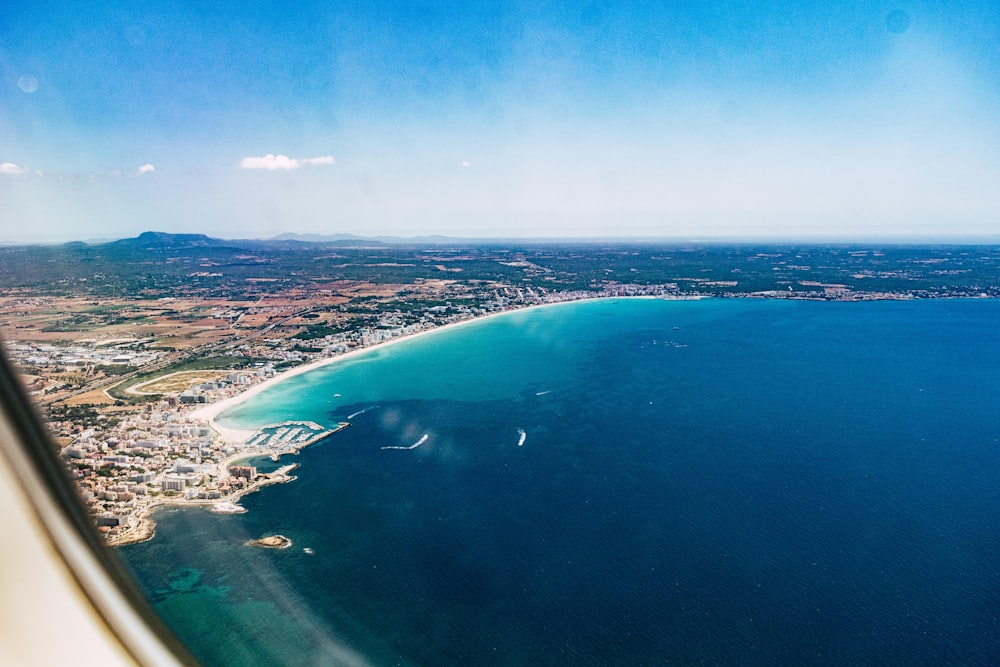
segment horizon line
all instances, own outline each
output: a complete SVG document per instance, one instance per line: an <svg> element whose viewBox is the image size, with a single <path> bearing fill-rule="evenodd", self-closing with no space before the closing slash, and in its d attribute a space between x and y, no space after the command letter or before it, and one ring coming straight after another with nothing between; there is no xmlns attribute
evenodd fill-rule
<svg viewBox="0 0 1000 667"><path fill-rule="evenodd" d="M94 246L134 239L146 234L204 237L212 240L241 242L296 242L305 245L320 245L329 243L376 242L388 245L399 244L432 245L461 244L573 244L586 245L606 243L636 243L640 244L677 243L704 245L725 243L740 244L768 244L791 243L810 245L854 243L878 243L896 245L944 244L949 245L1000 245L1000 234L978 235L920 235L910 234L834 235L691 235L553 236L453 236L441 234L422 234L403 236L386 234L362 235L347 233L324 234L288 232L273 236L242 237L232 236L219 236L198 232L163 232L148 230L134 236L106 237L83 239L75 238L56 240L16 241L0 240L0 247L56 246L81 243Z"/></svg>

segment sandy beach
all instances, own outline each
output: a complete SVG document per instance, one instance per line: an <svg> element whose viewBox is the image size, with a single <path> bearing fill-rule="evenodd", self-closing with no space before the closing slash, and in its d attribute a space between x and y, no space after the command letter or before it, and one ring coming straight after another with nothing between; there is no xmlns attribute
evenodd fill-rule
<svg viewBox="0 0 1000 667"><path fill-rule="evenodd" d="M206 405L189 414L190 418L205 419L224 441L234 443L242 443L249 439L256 431L231 428L219 425L215 420L223 411L236 406L287 379L382 348L406 341L428 334L456 328L493 317L531 309L558 305L571 302L558 302L550 304L540 304L523 308L503 311L448 324L405 335L366 347L353 350L336 356L320 359L291 369L266 380L237 395Z"/></svg>

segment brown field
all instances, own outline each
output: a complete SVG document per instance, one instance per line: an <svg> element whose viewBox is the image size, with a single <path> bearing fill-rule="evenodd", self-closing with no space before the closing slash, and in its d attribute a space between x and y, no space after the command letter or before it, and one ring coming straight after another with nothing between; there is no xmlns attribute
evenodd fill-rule
<svg viewBox="0 0 1000 667"><path fill-rule="evenodd" d="M381 285L362 283L350 292L353 296L393 297L401 291L407 289L413 289L412 285L385 284Z"/></svg>
<svg viewBox="0 0 1000 667"><path fill-rule="evenodd" d="M247 308L248 302L230 302L223 300L171 299L151 302L127 300L95 300L67 298L52 298L24 300L7 297L0 299L0 336L10 340L50 343L102 342L117 339L125 340L150 339L154 347L168 346L183 349L217 341L233 334L230 320L211 317L211 312ZM111 315L127 321L108 323ZM54 328L64 330L45 331Z"/></svg>
<svg viewBox="0 0 1000 667"><path fill-rule="evenodd" d="M267 334L271 337L289 337L315 324L339 325L356 316L337 312L319 312L316 318L291 317L310 306L318 309L345 304L358 297L394 298L401 290L417 290L427 295L448 291L452 280L421 280L417 285L378 285L361 281L331 281L311 289L295 288L254 298L234 300L186 297L151 300L74 297L40 297L20 296L14 291L0 296L0 338L12 341L71 345L75 344L108 345L135 341L154 349L172 349L182 351L241 337L282 322ZM70 403L107 405L114 402L102 390L71 398ZM47 380L59 381L58 374Z"/></svg>
<svg viewBox="0 0 1000 667"><path fill-rule="evenodd" d="M178 394L188 389L193 385L211 381L223 378L231 372L227 370L197 370L195 371L182 371L173 373L129 387L129 393L146 394Z"/></svg>
<svg viewBox="0 0 1000 667"><path fill-rule="evenodd" d="M240 317L238 324L241 328L250 329L256 329L261 328L267 325L275 315L266 313L259 313L257 314L245 314Z"/></svg>
<svg viewBox="0 0 1000 667"><path fill-rule="evenodd" d="M65 400L64 403L71 406L80 405L113 405L115 400L105 393L104 389L100 389L82 394Z"/></svg>

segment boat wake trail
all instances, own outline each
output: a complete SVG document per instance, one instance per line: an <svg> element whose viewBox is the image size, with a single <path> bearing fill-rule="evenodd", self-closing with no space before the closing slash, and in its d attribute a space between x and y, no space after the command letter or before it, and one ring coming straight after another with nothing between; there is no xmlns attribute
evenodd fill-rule
<svg viewBox="0 0 1000 667"><path fill-rule="evenodd" d="M362 410L358 411L347 416L348 420L352 419L357 416L363 414L369 410L377 408L379 406L371 406L373 407L366 408Z"/></svg>
<svg viewBox="0 0 1000 667"><path fill-rule="evenodd" d="M412 450L418 447L426 442L429 436L428 434L424 434L416 443L410 446L384 446L379 449L386 450Z"/></svg>

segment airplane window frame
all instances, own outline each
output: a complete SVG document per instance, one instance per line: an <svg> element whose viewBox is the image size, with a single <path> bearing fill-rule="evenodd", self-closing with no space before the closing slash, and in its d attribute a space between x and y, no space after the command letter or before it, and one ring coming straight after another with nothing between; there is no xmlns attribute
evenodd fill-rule
<svg viewBox="0 0 1000 667"><path fill-rule="evenodd" d="M184 644L173 634L144 597L124 567L102 542L34 406L24 391L12 365L0 348L0 455L34 513L35 525L52 546L83 595L91 604L93 612L118 642L121 648L136 664L160 667L199 664Z"/></svg>

